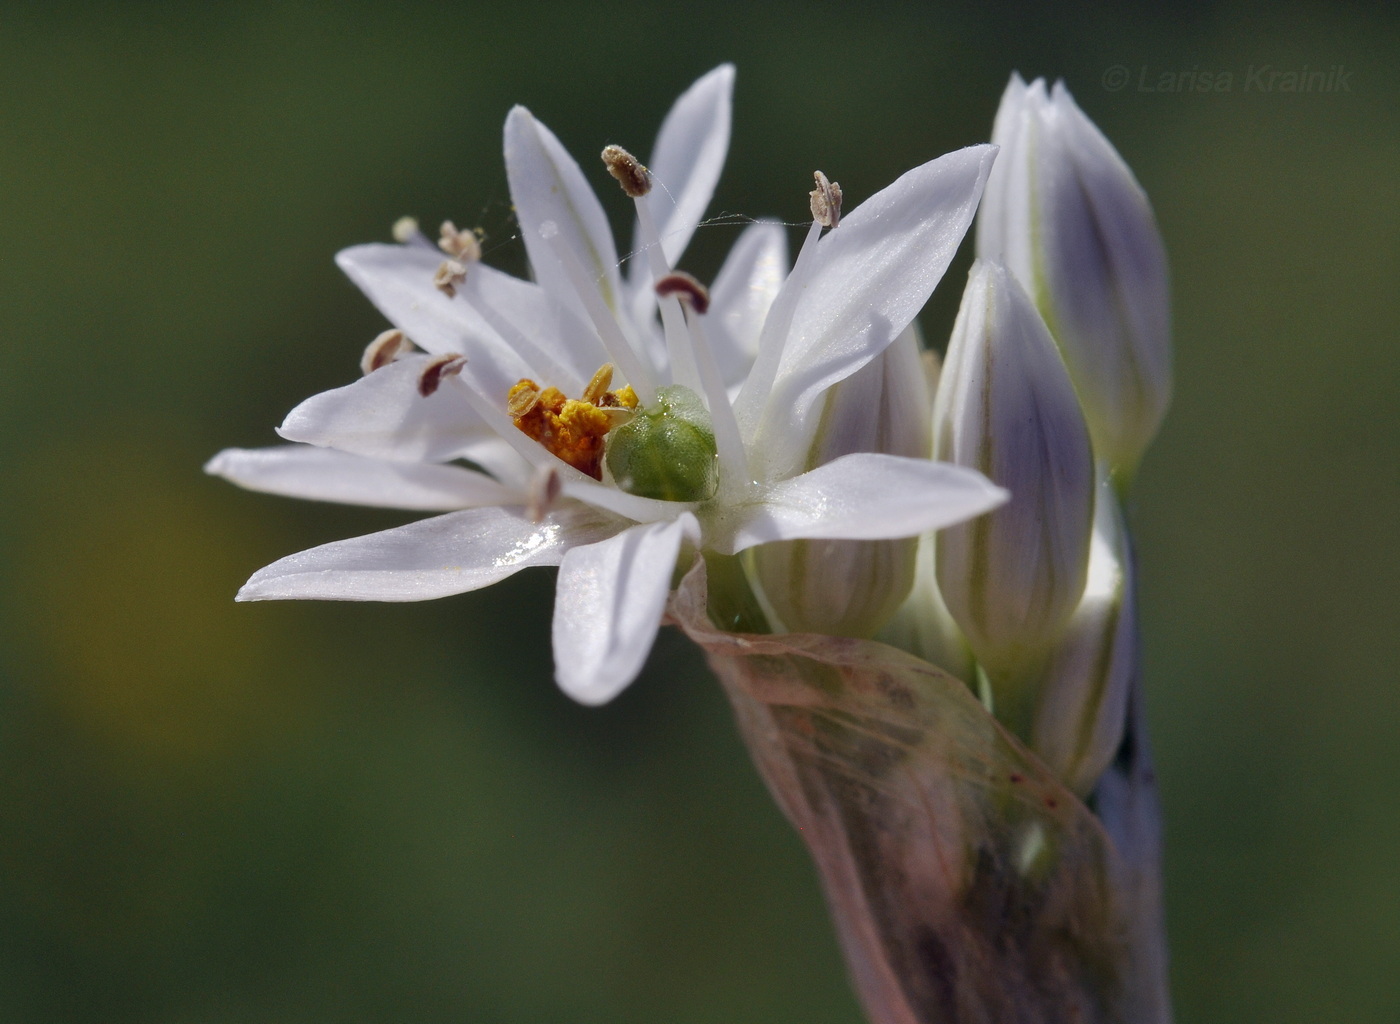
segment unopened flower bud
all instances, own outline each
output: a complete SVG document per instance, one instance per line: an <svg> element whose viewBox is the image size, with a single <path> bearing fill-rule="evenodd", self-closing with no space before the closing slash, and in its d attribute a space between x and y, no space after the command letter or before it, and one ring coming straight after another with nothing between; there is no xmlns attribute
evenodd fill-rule
<svg viewBox="0 0 1400 1024"><path fill-rule="evenodd" d="M996 511L942 531L937 537L936 566L939 587L948 608L994 685L1013 691L1022 686L1059 639L1084 590L1094 506L1095 472L1089 436L1073 387L1047 328L1017 280L997 261L974 263L953 331L934 406L935 458L975 469L1011 492L1009 501Z"/></svg>
<svg viewBox="0 0 1400 1024"><path fill-rule="evenodd" d="M1078 107L1062 82L1049 91L1039 78L1029 86L1013 74L996 117L992 138L1001 148L978 214L977 255L1002 258L1032 296L1056 339L1082 402L1098 457L1123 476L1129 477L1162 421L1171 393L1170 315L1165 251L1147 196L1113 146Z"/></svg>
<svg viewBox="0 0 1400 1024"><path fill-rule="evenodd" d="M909 593L915 577L918 537L877 541L825 540L785 541L758 546L749 555L748 567L772 614L784 630L870 637L893 616ZM916 330L911 326L881 354L860 370L828 390L819 429L808 451L806 466L811 469L853 452L874 452L926 459L931 452L929 395Z"/></svg>
<svg viewBox="0 0 1400 1024"><path fill-rule="evenodd" d="M1123 738L1130 687L1138 666L1138 643L1131 557L1117 499L1105 479L1098 497L1087 581L1083 597L1039 681L1036 712L1030 740L1034 749L1066 786L1082 796L1090 793L1114 756Z"/></svg>

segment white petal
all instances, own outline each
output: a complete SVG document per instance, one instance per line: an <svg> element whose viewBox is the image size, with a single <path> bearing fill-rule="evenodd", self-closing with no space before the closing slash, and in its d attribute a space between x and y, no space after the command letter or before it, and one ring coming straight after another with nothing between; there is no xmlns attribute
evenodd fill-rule
<svg viewBox="0 0 1400 1024"><path fill-rule="evenodd" d="M430 599L470 591L495 583L530 565L558 565L568 547L591 544L617 531L617 521L575 504L555 511L541 523L531 523L520 508L488 507L455 512L373 534L327 544L282 559L255 573L238 594L239 601L290 599L359 600L402 602Z"/></svg>
<svg viewBox="0 0 1400 1024"><path fill-rule="evenodd" d="M702 77L678 98L663 122L648 166L655 185L645 200L652 210L667 262L676 265L706 210L722 170L730 140L732 96L735 70L732 64L723 64ZM644 259L636 263L636 277L649 284L649 274ZM634 240L634 251L640 251L642 243L639 229Z"/></svg>
<svg viewBox="0 0 1400 1024"><path fill-rule="evenodd" d="M732 541L722 549L733 553L764 542L805 538L869 540L915 536L969 519L1002 504L1008 495L977 472L949 464L873 453L848 455L796 477L769 486L761 500L739 510Z"/></svg>
<svg viewBox="0 0 1400 1024"><path fill-rule="evenodd" d="M553 640L557 679L563 691L580 703L593 705L605 703L627 686L641 670L661 623L671 580L683 539L698 540L699 529L695 518L687 512L675 520L636 526L598 543L570 548L561 562L553 624Z"/></svg>
<svg viewBox="0 0 1400 1024"><path fill-rule="evenodd" d="M696 503L669 501L638 496L615 487L576 475L563 481L563 491L565 495L640 523L646 523L672 519L682 512L695 511Z"/></svg>
<svg viewBox="0 0 1400 1024"><path fill-rule="evenodd" d="M441 511L520 502L519 493L484 474L460 467L373 459L330 449L295 445L258 449L225 449L208 462L203 469L248 489L285 496L342 503L425 511Z"/></svg>
<svg viewBox="0 0 1400 1024"><path fill-rule="evenodd" d="M472 362L474 376L494 392L504 396L512 384L536 371L498 335L463 297L449 298L432 285L433 275L445 257L421 246L369 244L342 250L336 257L338 265L392 323L423 349L434 354L465 353ZM529 306L544 301L527 282L504 283L513 279L478 262L468 268L468 278L481 277L493 295L509 289L509 299L500 297L524 317Z"/></svg>
<svg viewBox="0 0 1400 1024"><path fill-rule="evenodd" d="M769 479L780 478L801 465L808 439L816 427L814 410L821 391L859 369L903 331L927 300L954 255L972 219L997 150L984 144L953 152L910 171L849 214L819 242L810 273L805 278L757 436L767 460Z"/></svg>
<svg viewBox="0 0 1400 1024"><path fill-rule="evenodd" d="M425 399L418 391L418 378L430 359L427 355L406 356L346 386L310 397L291 411L277 433L285 439L372 457L409 462L445 462L463 455L470 445L491 436L488 428L453 389L443 387Z"/></svg>
<svg viewBox="0 0 1400 1024"><path fill-rule="evenodd" d="M527 109L517 105L507 117L504 132L504 151L510 192L533 271L542 288L584 319L587 314L551 245L541 237L541 228L547 221L556 224L558 241L573 253L590 280L594 281L606 305L616 313L620 310L616 251L605 213L578 166L549 129L535 119Z"/></svg>
<svg viewBox="0 0 1400 1024"><path fill-rule="evenodd" d="M745 229L736 241L712 286L707 323L717 362L727 385L741 382L757 355L762 326L788 271L788 249L785 229L777 222L759 222Z"/></svg>
<svg viewBox="0 0 1400 1024"><path fill-rule="evenodd" d="M600 365L609 360L592 327L585 325L567 306L555 301L539 286L478 264L469 269L467 280L459 292L460 297L476 309L501 337L531 368L536 376L570 394L580 393Z"/></svg>

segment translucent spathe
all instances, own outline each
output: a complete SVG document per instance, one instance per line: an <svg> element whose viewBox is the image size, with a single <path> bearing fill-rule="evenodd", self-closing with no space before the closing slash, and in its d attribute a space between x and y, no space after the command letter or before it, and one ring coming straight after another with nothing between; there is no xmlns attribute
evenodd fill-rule
<svg viewBox="0 0 1400 1024"><path fill-rule="evenodd" d="M935 403L935 456L980 471L1012 494L1008 503L993 514L942 533L937 540L936 568L940 592L978 660L995 682L1018 689L1061 635L1082 594L1087 570L1094 501L1094 465L1088 433L1072 386L1050 334L1018 281L997 261L979 260L974 264L954 328Z"/></svg>
<svg viewBox="0 0 1400 1024"><path fill-rule="evenodd" d="M1170 399L1172 383L1168 281L1164 247L1147 196L1113 146L1078 107L1061 81L1048 91L1043 79L1027 85L1014 74L1001 100L992 137L1002 149L979 214L976 251L980 257L1001 257L1033 297L1058 343L1082 401L1098 455L1120 473L1130 475L1158 429Z"/></svg>
<svg viewBox="0 0 1400 1024"><path fill-rule="evenodd" d="M1165 945L1159 884L1156 799L1146 735L1140 720L1094 799L1104 817L1098 818L985 710L964 683L903 652L869 641L812 635L736 636L711 627L703 567L696 567L677 592L670 613L702 648L730 698L750 754L773 795L813 856L856 990L871 1024L1003 1024L1170 1024Z"/></svg>

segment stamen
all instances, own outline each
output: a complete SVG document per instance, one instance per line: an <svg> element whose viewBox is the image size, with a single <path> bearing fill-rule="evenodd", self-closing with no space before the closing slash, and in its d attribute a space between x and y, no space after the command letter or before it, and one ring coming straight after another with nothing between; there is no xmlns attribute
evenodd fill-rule
<svg viewBox="0 0 1400 1024"><path fill-rule="evenodd" d="M613 428L630 419L637 404L635 395L629 387L615 393L606 390L612 371L611 365L605 364L594 376L583 400L569 399L556 387L541 388L534 380L521 379L509 390L506 405L515 427L565 463L596 480L601 480L606 436Z"/></svg>
<svg viewBox="0 0 1400 1024"><path fill-rule="evenodd" d="M652 185L651 175L647 168L628 151L618 145L608 145L602 152L601 156L609 172L619 183L626 194L635 199L643 197L651 191Z"/></svg>
<svg viewBox="0 0 1400 1024"><path fill-rule="evenodd" d="M456 297L457 289L466 281L467 268L464 264L455 260L450 259L443 262L434 274L433 283L437 289L450 298Z"/></svg>
<svg viewBox="0 0 1400 1024"><path fill-rule="evenodd" d="M407 244L421 234L418 220L410 216L403 216L394 222L392 229L392 236L395 241L401 244Z"/></svg>
<svg viewBox="0 0 1400 1024"><path fill-rule="evenodd" d="M537 524L542 522L560 496L562 489L562 482L557 468L552 465L543 465L537 469L528 488L526 513L531 522Z"/></svg>
<svg viewBox="0 0 1400 1024"><path fill-rule="evenodd" d="M685 311L685 320L689 330L691 350L708 405L719 461L719 489L731 497L746 488L751 481L747 456L739 426L702 323L702 316L710 304L708 291L692 275L677 271L657 282L656 289L659 294L677 299Z"/></svg>
<svg viewBox="0 0 1400 1024"><path fill-rule="evenodd" d="M601 296L572 252L560 236L557 223L546 221L540 227L540 237L549 244L583 304L608 354L641 397L644 405L653 405L658 384L652 369L636 352L628 341L615 317L604 303Z"/></svg>
<svg viewBox="0 0 1400 1024"><path fill-rule="evenodd" d="M418 388L420 395L425 398L436 392L445 378L459 374L468 362L464 356L456 354L446 354L437 357L429 362L420 373Z"/></svg>
<svg viewBox="0 0 1400 1024"><path fill-rule="evenodd" d="M687 340L687 333L684 318L677 304L663 297L659 305L673 382L698 390L699 378ZM646 254L654 285L669 276L671 272L649 203L645 197L634 197L639 227L639 241Z"/></svg>
<svg viewBox="0 0 1400 1024"><path fill-rule="evenodd" d="M380 333L365 349L360 364L361 372L366 375L391 363L411 349L413 345L401 330L391 329Z"/></svg>
<svg viewBox="0 0 1400 1024"><path fill-rule="evenodd" d="M658 295L665 297L674 296L687 303L697 313L702 315L707 312L710 300L709 292L698 280L688 273L675 271L656 282L655 289Z"/></svg>
<svg viewBox="0 0 1400 1024"><path fill-rule="evenodd" d="M583 393L583 400L595 405L599 405L602 398L609 389L614 371L614 366L610 363L605 363L596 371Z"/></svg>
<svg viewBox="0 0 1400 1024"><path fill-rule="evenodd" d="M481 257L480 240L473 231L458 230L452 221L448 220L441 223L440 230L439 248L449 256L461 263L466 264L479 261Z"/></svg>
<svg viewBox="0 0 1400 1024"><path fill-rule="evenodd" d="M842 193L839 183L829 181L822 171L814 171L814 179L817 187L810 192L810 202L813 219L824 227L835 229L839 224L841 211Z"/></svg>
<svg viewBox="0 0 1400 1024"><path fill-rule="evenodd" d="M541 392L538 384L528 379L522 379L510 389L507 398L507 410L514 419L528 415L535 407L539 403Z"/></svg>

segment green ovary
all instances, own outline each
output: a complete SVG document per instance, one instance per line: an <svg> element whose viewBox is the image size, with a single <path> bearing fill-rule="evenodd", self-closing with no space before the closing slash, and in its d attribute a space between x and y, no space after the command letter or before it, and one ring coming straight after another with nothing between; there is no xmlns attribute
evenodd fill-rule
<svg viewBox="0 0 1400 1024"><path fill-rule="evenodd" d="M718 456L709 414L697 395L689 389L678 385L658 389L656 403L611 432L607 440L606 465L617 485L627 492L644 497L675 501L705 501L714 495L718 480Z"/></svg>

